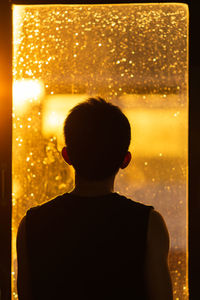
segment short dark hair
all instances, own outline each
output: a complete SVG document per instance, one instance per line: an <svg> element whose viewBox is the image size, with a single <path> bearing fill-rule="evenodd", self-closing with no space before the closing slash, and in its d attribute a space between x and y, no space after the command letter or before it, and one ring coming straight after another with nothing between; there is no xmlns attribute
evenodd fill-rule
<svg viewBox="0 0 200 300"><path fill-rule="evenodd" d="M119 107L110 103L99 97L95 98L89 98L85 101L80 103L71 109L64 123L64 130L65 142L67 147L70 160L76 172L83 178L91 180L103 180L117 173L129 148L131 136L131 132L130 123Z"/></svg>

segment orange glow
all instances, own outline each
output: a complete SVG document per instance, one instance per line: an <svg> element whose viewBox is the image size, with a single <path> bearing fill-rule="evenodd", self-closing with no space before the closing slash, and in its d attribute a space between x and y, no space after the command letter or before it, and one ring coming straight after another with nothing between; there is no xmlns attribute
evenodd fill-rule
<svg viewBox="0 0 200 300"><path fill-rule="evenodd" d="M147 107L143 108L135 106L137 107L130 109L124 109L124 111L128 117L132 127L132 140L131 149L134 153L134 156L141 157L175 157L179 156L184 157L187 151L187 135L185 130L183 130L187 114L185 109L178 109L175 107L165 108L163 112L163 108L152 109ZM58 148L60 151L64 143L63 128L63 123L70 109L80 102L80 101L85 99L89 96L83 95L69 95L55 95L46 97L44 102L43 109L42 130L45 137L56 136L58 143ZM125 104L127 100L133 104L138 101L139 95L129 95L126 97L122 97L121 101ZM153 97L154 103L159 103L160 95L154 95ZM178 96L170 95L170 100L174 103L178 100ZM146 99L152 98L147 95Z"/></svg>
<svg viewBox="0 0 200 300"><path fill-rule="evenodd" d="M71 167L64 163L60 152L64 144L63 123L70 109L89 96L100 96L119 106L129 119L132 131L132 138L130 149L133 158L127 169L119 171L115 183L115 191L139 202L154 206L164 217L169 231L171 244L169 261L175 299L188 300L188 242L187 231L188 205L187 201L188 187L188 19L188 5L177 3L164 3L130 4L76 5L13 5L13 152L12 237L13 241L12 256L12 300L17 299L16 284L17 265L16 256L16 234L20 220L29 208L44 202L57 195L70 191L73 186L74 174Z"/></svg>
<svg viewBox="0 0 200 300"><path fill-rule="evenodd" d="M25 112L30 104L34 102L37 102L43 97L44 93L44 88L42 82L41 82L37 80L29 80L26 79L22 80L14 81L13 86L13 110L18 113L21 114L25 113Z"/></svg>
<svg viewBox="0 0 200 300"><path fill-rule="evenodd" d="M44 136L48 138L48 137L55 136L57 139L58 145L58 149L61 150L64 143L63 130L63 124L66 117L70 109L71 109L77 104L82 101L86 99L88 97L85 95L79 95L65 94L57 95L46 96L43 106L42 130Z"/></svg>

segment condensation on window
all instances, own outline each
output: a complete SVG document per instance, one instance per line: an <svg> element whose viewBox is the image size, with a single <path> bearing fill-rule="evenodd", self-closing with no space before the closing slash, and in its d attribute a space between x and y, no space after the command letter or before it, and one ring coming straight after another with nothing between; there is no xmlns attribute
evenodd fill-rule
<svg viewBox="0 0 200 300"><path fill-rule="evenodd" d="M64 145L63 130L63 121L72 107L89 96L100 96L119 106L130 120L132 131L131 150L133 158L128 168L119 172L116 179L115 191L130 197L136 201L152 205L163 215L170 233L170 249L169 262L173 285L174 299L188 300L187 220L188 156L188 7L183 4L166 4L130 4L108 5L49 5L31 6L13 5L13 149L12 234L12 299L17 299L16 280L17 276L16 243L16 235L19 222L29 208L42 203L57 195L70 191L74 183L74 170L63 162L60 151Z"/></svg>

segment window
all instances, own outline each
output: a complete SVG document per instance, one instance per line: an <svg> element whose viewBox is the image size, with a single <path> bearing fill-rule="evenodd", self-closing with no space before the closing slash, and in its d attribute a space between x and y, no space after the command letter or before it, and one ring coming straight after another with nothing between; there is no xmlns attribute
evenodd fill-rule
<svg viewBox="0 0 200 300"><path fill-rule="evenodd" d="M63 122L70 108L90 95L99 95L120 106L128 117L132 127L132 139L130 150L134 157L129 167L117 175L115 190L139 202L153 205L164 217L170 233L171 243L169 260L175 299L188 299L187 230L188 143L188 7L183 4L111 4L109 5L13 5L13 193L12 197L13 213L12 220L13 236L12 276L13 290L13 299L17 299L16 286L16 275L17 271L15 241L19 221L29 208L44 202L59 194L69 191L73 186L73 170L63 162L60 151L64 143L62 134Z"/></svg>

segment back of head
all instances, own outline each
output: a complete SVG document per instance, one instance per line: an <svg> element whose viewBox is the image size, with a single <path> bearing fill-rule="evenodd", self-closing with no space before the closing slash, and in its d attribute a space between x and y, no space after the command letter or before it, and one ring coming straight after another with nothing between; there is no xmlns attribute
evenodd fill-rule
<svg viewBox="0 0 200 300"><path fill-rule="evenodd" d="M83 178L90 180L103 180L117 173L122 162L128 150L130 142L131 131L129 122L127 118L118 107L110 103L99 97L100 98L91 98L75 106L70 112L65 121L64 128L65 141L68 149L68 153L73 166L78 174Z"/></svg>

